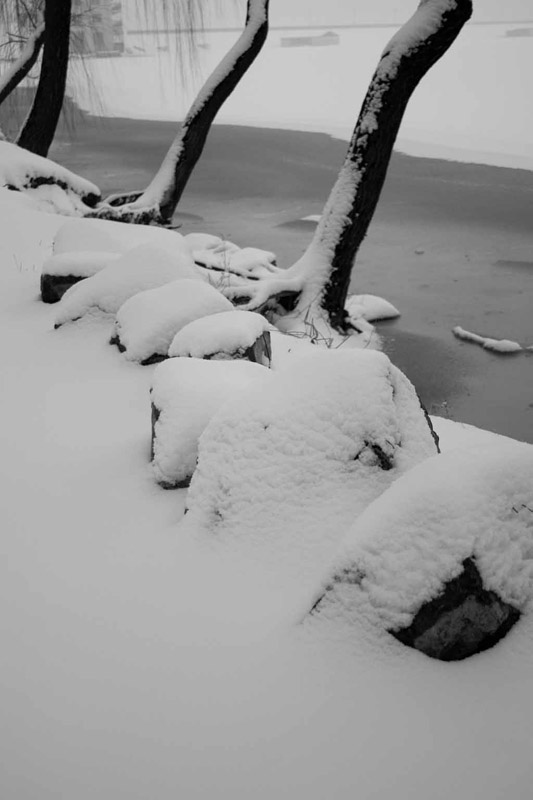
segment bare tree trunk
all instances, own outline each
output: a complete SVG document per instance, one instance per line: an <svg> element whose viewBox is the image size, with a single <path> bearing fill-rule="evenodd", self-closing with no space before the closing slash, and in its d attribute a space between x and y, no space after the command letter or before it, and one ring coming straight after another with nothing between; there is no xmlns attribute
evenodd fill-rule
<svg viewBox="0 0 533 800"><path fill-rule="evenodd" d="M64 99L68 67L71 11L71 0L46 0L44 14L45 34L40 79L32 107L17 140L17 144L39 155L46 156L53 140Z"/></svg>
<svg viewBox="0 0 533 800"><path fill-rule="evenodd" d="M44 34L45 30L44 23L37 28L29 38L19 56L13 65L0 77L0 105L5 100L26 76L30 71L37 61L40 52L44 42Z"/></svg>
<svg viewBox="0 0 533 800"><path fill-rule="evenodd" d="M422 0L413 16L390 41L384 51L369 87L351 139L345 162L328 200L311 244L301 260L310 272L321 271L325 279L319 305L327 314L332 325L339 330L346 328L344 307L355 257L364 238L378 202L396 137L409 99L421 79L449 48L472 13L472 0ZM309 302L309 296L299 302Z"/></svg>
<svg viewBox="0 0 533 800"><path fill-rule="evenodd" d="M170 221L195 166L201 155L212 123L220 108L235 88L261 50L268 34L268 12L269 0L248 0L245 28L238 40L205 83L189 111L159 170L145 191L134 201L116 209L117 197L113 201L114 210L102 208L97 215L110 218L144 222L154 218L154 210L158 219L166 224ZM131 198L125 197L126 202Z"/></svg>

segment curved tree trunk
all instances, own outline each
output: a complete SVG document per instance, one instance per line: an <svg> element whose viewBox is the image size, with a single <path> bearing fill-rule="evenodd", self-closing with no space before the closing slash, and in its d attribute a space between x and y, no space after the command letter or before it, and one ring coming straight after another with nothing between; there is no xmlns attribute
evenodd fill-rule
<svg viewBox="0 0 533 800"><path fill-rule="evenodd" d="M30 71L37 61L40 52L44 42L44 36L45 30L44 23L38 27L28 39L27 43L14 63L0 78L0 105L5 100L26 76Z"/></svg>
<svg viewBox="0 0 533 800"><path fill-rule="evenodd" d="M355 127L344 164L329 197L312 242L304 255L291 270L301 275L304 287L295 310L305 313L311 304L325 311L335 329L345 330L344 307L355 257L364 238L378 202L394 144L407 103L420 80L449 48L472 13L472 0L421 0L415 13L390 41L384 51L370 84Z"/></svg>
<svg viewBox="0 0 533 800"><path fill-rule="evenodd" d="M68 67L71 11L72 0L46 0L44 15L45 28L43 54L40 78L32 107L17 140L17 144L39 155L46 156L53 140L64 99Z"/></svg>
<svg viewBox="0 0 533 800"><path fill-rule="evenodd" d="M130 219L137 222L149 220L155 210L161 221L166 223L170 221L193 170L203 150L212 123L220 108L235 88L261 50L268 34L268 12L269 0L248 0L245 28L238 40L205 83L185 118L179 132L166 155L157 173L145 191L133 202L108 212L103 208L97 215L118 219Z"/></svg>

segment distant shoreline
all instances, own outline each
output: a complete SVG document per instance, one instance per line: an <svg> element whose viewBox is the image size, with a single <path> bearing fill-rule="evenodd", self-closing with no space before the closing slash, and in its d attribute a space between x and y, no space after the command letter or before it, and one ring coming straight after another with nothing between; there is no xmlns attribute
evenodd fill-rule
<svg viewBox="0 0 533 800"><path fill-rule="evenodd" d="M274 31L309 30L341 29L400 28L405 23L392 22L388 23L354 23L299 25L270 25L269 30ZM185 33L231 33L243 31L241 27L220 27L190 28L147 28L127 29L124 33L133 35L142 34ZM513 25L522 25L533 24L533 19L526 20L508 20L472 21L467 24L474 26Z"/></svg>

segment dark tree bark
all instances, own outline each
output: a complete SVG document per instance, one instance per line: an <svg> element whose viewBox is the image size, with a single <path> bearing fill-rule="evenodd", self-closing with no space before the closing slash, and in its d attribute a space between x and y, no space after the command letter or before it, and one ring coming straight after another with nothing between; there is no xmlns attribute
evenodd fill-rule
<svg viewBox="0 0 533 800"><path fill-rule="evenodd" d="M17 140L17 144L39 155L46 156L53 140L63 103L68 69L71 9L72 0L46 0L44 14L45 32L40 79L32 107Z"/></svg>
<svg viewBox="0 0 533 800"><path fill-rule="evenodd" d="M225 101L233 91L261 50L268 34L268 12L269 0L248 0L245 28L239 39L204 85L189 111L157 174L144 192L131 203L128 196L123 197L126 204L118 207L119 199L113 197L113 209L103 207L96 214L101 217L137 222L148 222L156 218L165 224L169 223L195 166L201 155L213 120Z"/></svg>
<svg viewBox="0 0 533 800"><path fill-rule="evenodd" d="M345 162L316 232L315 241L332 239L331 254L331 269L321 303L335 329L343 329L345 325L344 307L355 257L368 229L380 196L394 144L408 101L419 82L429 69L444 55L472 14L472 0L422 0L414 16L391 41L383 53L366 95L349 147ZM351 184L353 191L345 208L339 208L345 201L344 192ZM342 225L338 226L338 210L345 216Z"/></svg>
<svg viewBox="0 0 533 800"><path fill-rule="evenodd" d="M13 65L0 80L0 105L28 74L37 61L40 52L44 42L45 27L41 24L29 38L19 57Z"/></svg>
<svg viewBox="0 0 533 800"><path fill-rule="evenodd" d="M449 48L472 13L472 0L420 0L418 8L411 18L390 41L382 55L367 92L350 142L346 159L326 204L312 241L302 257L289 268L255 281L233 280L225 290L226 295L247 310L269 311L276 323L287 330L305 332L317 329L321 339L353 331L353 326L348 322L344 307L355 259L377 205L400 124L409 99L421 79Z"/></svg>

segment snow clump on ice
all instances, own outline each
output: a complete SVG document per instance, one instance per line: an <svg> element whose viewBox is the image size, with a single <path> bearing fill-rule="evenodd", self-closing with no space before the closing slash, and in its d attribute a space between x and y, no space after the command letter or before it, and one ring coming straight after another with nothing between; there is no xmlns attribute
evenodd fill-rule
<svg viewBox="0 0 533 800"><path fill-rule="evenodd" d="M396 318L400 316L400 312L389 302L378 296L366 294L367 295L352 295L348 297L345 305L345 309L349 317L355 321L362 318L370 322L379 320Z"/></svg>
<svg viewBox="0 0 533 800"><path fill-rule="evenodd" d="M124 352L127 359L145 363L168 356L169 347L177 332L194 320L217 313L234 310L231 302L210 285L199 280L177 280L154 289L141 292L132 297L120 307L117 314L113 338Z"/></svg>
<svg viewBox="0 0 533 800"><path fill-rule="evenodd" d="M323 563L362 510L403 473L435 453L437 447L412 383L380 352L356 350L327 352L317 348L310 356L292 357L270 380L243 392L214 416L200 439L199 462L189 492L189 511L183 524L199 533L233 543L255 559L263 554L279 573L288 568L291 582L304 589L310 573L316 582L323 569Z"/></svg>
<svg viewBox="0 0 533 800"><path fill-rule="evenodd" d="M173 254L152 245L145 244L134 248L120 257L96 274L72 286L63 296L59 304L55 322L55 327L80 318L92 310L99 310L104 313L115 314L126 300L139 292L166 284L180 278L201 281L189 254L179 251Z"/></svg>
<svg viewBox="0 0 533 800"><path fill-rule="evenodd" d="M501 438L497 443L448 452L425 461L401 477L363 512L340 545L308 621L312 625L321 620L328 625L354 625L362 621L390 632L406 627L424 604L440 595L445 584L460 574L466 559L472 559L481 576L484 589L494 592L504 601L520 611L525 610L533 596L533 446Z"/></svg>
<svg viewBox="0 0 533 800"><path fill-rule="evenodd" d="M270 330L270 325L264 317L257 313L235 309L234 310L220 313L195 320L184 327L176 334L167 352L170 357L180 356L197 358L228 357L242 358L246 352L255 344L258 339Z"/></svg>
<svg viewBox="0 0 533 800"><path fill-rule="evenodd" d="M239 394L251 383L269 377L269 371L260 365L244 361L213 361L183 358L173 358L160 363L154 371L151 395L153 414L152 453L152 466L157 482L166 488L187 485L196 467L198 439L213 415L223 404Z"/></svg>

